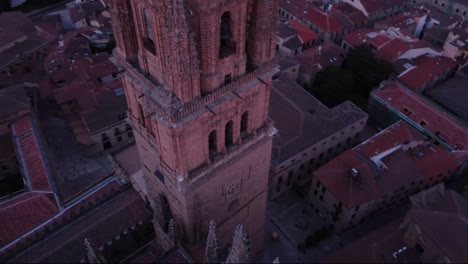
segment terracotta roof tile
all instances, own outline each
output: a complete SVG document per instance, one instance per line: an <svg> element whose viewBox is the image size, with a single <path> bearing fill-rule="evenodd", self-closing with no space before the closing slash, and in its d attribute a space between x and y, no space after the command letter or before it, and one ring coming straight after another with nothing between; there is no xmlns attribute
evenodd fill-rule
<svg viewBox="0 0 468 264"><path fill-rule="evenodd" d="M0 247L5 245L47 220L59 212L54 202L53 194L26 193L16 197L14 199L0 204L0 221L3 225L0 229Z"/></svg>
<svg viewBox="0 0 468 264"><path fill-rule="evenodd" d="M17 151L25 165L25 172L30 182L32 190L39 191L51 191L51 187L49 181L41 148L37 140L30 116L25 116L13 123L11 127L13 136L17 139L20 147Z"/></svg>
<svg viewBox="0 0 468 264"><path fill-rule="evenodd" d="M423 89L433 81L438 79L445 73L452 71L456 68L457 64L453 59L447 57L441 56L432 57L428 56L420 56L413 59L414 67L405 73L399 76L398 78L409 87L417 91L422 92Z"/></svg>
<svg viewBox="0 0 468 264"><path fill-rule="evenodd" d="M461 149L468 149L468 128L463 125L452 117L447 112L436 107L420 95L410 90L397 82L391 82L373 92L373 95L377 97L397 111L404 114L413 121L418 124L423 120L427 124L423 127L434 134L440 133L440 135L447 143L453 147L457 146Z"/></svg>
<svg viewBox="0 0 468 264"><path fill-rule="evenodd" d="M315 177L346 207L351 208L373 201L384 195L390 196L401 187L408 186L413 182L423 181L443 175L457 168L459 164L455 157L443 148L434 144L420 146L411 150L404 150L405 146L413 142L423 142L426 138L403 121L399 121L367 141L350 150L343 153L314 172ZM354 177L350 174L352 168L358 169L358 176ZM380 154L384 155L378 159L376 157Z"/></svg>
<svg viewBox="0 0 468 264"><path fill-rule="evenodd" d="M289 20L285 23L291 25L297 32L297 33L302 41L303 42L307 42L315 40L319 38L319 35L310 29L306 26L299 22L294 20Z"/></svg>

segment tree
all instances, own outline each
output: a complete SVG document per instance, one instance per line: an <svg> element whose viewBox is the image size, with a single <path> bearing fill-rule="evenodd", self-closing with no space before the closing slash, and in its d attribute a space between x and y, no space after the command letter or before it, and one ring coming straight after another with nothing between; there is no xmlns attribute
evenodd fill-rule
<svg viewBox="0 0 468 264"><path fill-rule="evenodd" d="M347 100L348 94L352 91L353 83L352 72L335 65L325 67L325 69L317 74L314 84L308 89L310 93L317 97L325 104L329 107L333 107Z"/></svg>
<svg viewBox="0 0 468 264"><path fill-rule="evenodd" d="M329 107L333 107L347 100L351 100L361 107L365 107L362 102L366 103L371 90L379 85L381 81L387 79L394 71L393 66L390 62L382 60L376 58L371 48L366 45L361 45L350 51L342 66L331 65L326 67L318 73L313 84L308 87L308 91Z"/></svg>
<svg viewBox="0 0 468 264"><path fill-rule="evenodd" d="M371 48L367 45L360 45L350 51L346 59L343 64L343 68L351 70L353 78L353 90L360 95L367 98L371 90L379 85L381 81L387 79L392 72L393 74L393 66L390 62L376 58Z"/></svg>

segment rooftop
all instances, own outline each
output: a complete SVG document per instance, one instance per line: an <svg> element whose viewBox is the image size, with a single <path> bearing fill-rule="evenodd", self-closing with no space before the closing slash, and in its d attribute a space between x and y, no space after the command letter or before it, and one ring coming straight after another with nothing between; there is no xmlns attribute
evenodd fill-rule
<svg viewBox="0 0 468 264"><path fill-rule="evenodd" d="M16 61L20 55L30 53L48 44L49 41L42 37L37 33L33 23L26 15L21 12L16 11L14 12L5 12L0 14L0 69Z"/></svg>
<svg viewBox="0 0 468 264"><path fill-rule="evenodd" d="M422 96L410 90L397 82L390 82L373 92L373 96L380 98L384 103L392 107L397 111L403 114L413 121L418 124L424 121L424 129L426 129L432 133L439 136L439 138L446 142L452 147L456 149L468 149L468 128L458 120L444 110L437 107Z"/></svg>
<svg viewBox="0 0 468 264"><path fill-rule="evenodd" d="M418 225L420 231L423 237L429 239L436 244L441 253L447 256L452 263L465 262L468 257L466 250L463 250L465 245L464 238L467 234L468 224L466 220L468 216L468 203L465 199L455 192L450 190L440 191L432 188L411 197L412 205L408 212L405 220L400 219L384 226L373 232L357 240L352 242L344 248L325 259L322 263L421 263L417 250L406 243L405 230L408 223ZM426 263L434 263L439 261L439 259L428 259ZM431 253L438 253L434 251Z"/></svg>
<svg viewBox="0 0 468 264"><path fill-rule="evenodd" d="M468 253L465 249L465 237L468 236L468 201L464 199L461 195L451 190L444 190L443 184L435 187L415 195L411 197L412 205L406 216L405 222L417 224L424 238L428 238L437 245L441 253L448 257L452 263L458 263L465 262L468 258ZM428 262L437 262L438 259L433 259Z"/></svg>
<svg viewBox="0 0 468 264"><path fill-rule="evenodd" d="M354 7L348 3L344 2L340 2L332 5L331 14L335 14L339 16L343 16L350 23L354 26L359 26L364 24L368 21L367 20L366 16L359 10Z"/></svg>
<svg viewBox="0 0 468 264"><path fill-rule="evenodd" d="M307 42L312 41L318 39L319 35L301 23L297 21L293 20L289 20L285 23L288 25L292 26L296 31L302 42Z"/></svg>
<svg viewBox="0 0 468 264"><path fill-rule="evenodd" d="M285 10L289 13L298 18L298 19L302 19L313 9L317 7L316 4L310 1L306 0L279 0L279 7Z"/></svg>
<svg viewBox="0 0 468 264"><path fill-rule="evenodd" d="M354 148L341 154L314 172L315 177L347 208L352 208L378 199L385 195L390 198L397 190L418 182L445 175L449 172L453 171L460 165L455 157L446 150L441 147L431 143L421 134L403 121L399 121L385 130ZM351 173L352 169L357 170L357 175Z"/></svg>
<svg viewBox="0 0 468 264"><path fill-rule="evenodd" d="M346 24L342 24L340 20L337 19L333 14L328 11L325 11L319 8L313 8L308 11L307 10L307 14L304 14L304 18L312 24L318 27L324 31L330 33L334 33L339 31L348 26Z"/></svg>
<svg viewBox="0 0 468 264"><path fill-rule="evenodd" d="M424 86L430 85L433 80L437 79L445 73L451 70L454 70L457 64L453 59L443 56L432 56L424 55L411 59L412 64L407 64L409 68L398 76L399 80L405 84L410 88L416 91L421 91L426 87Z"/></svg>
<svg viewBox="0 0 468 264"><path fill-rule="evenodd" d="M367 114L361 110L349 101L343 103L332 109L329 109L295 82L287 77L280 75L278 79L274 80L270 100L270 116L273 120L279 132L273 141L273 157L276 162L280 162L327 137L332 134L361 119L366 118Z"/></svg>
<svg viewBox="0 0 468 264"><path fill-rule="evenodd" d="M391 27L385 30L372 29L364 28L353 31L347 34L342 39L353 46L358 46L362 44L367 44L374 48L378 50L382 49L384 46L392 47L399 43L405 44L405 47L414 44L419 40L407 32L401 31L397 28ZM400 42L395 42L390 46L389 45L392 40Z"/></svg>
<svg viewBox="0 0 468 264"><path fill-rule="evenodd" d="M417 26L421 19L425 19L425 17L428 13L428 10L425 8L409 8L403 12L389 17L378 21L374 23L374 27L377 28L383 29L391 27L399 28L409 33L414 34Z"/></svg>
<svg viewBox="0 0 468 264"><path fill-rule="evenodd" d="M55 204L53 194L35 193L25 193L12 199L12 200L0 202L0 221L2 224L2 228L0 228L0 247L2 247L50 218L59 212Z"/></svg>
<svg viewBox="0 0 468 264"><path fill-rule="evenodd" d="M96 0L91 0L93 1L88 1L81 3L79 3L75 5L69 9L70 17L72 22L75 23L82 19L86 18L96 13L106 10L106 8L103 4L102 1Z"/></svg>
<svg viewBox="0 0 468 264"><path fill-rule="evenodd" d="M26 91L22 85L16 85L0 90L0 120L3 121L9 116L24 110L30 111L29 110L31 106L29 97L26 95Z"/></svg>
<svg viewBox="0 0 468 264"><path fill-rule="evenodd" d="M468 76L463 76L462 74L458 74L453 77L433 87L431 87L425 90L425 94L430 98L461 119L468 125L468 104L465 102L468 102L468 88L467 84Z"/></svg>
<svg viewBox="0 0 468 264"><path fill-rule="evenodd" d="M131 175L141 169L141 165L139 157L138 150L136 144L132 144L132 145L126 148L113 156L116 161L125 172L129 175Z"/></svg>
<svg viewBox="0 0 468 264"><path fill-rule="evenodd" d="M304 51L296 56L296 58L301 64L301 72L312 73L316 73L324 68L329 65L341 65L346 55L346 51L335 43L331 41L327 41L313 48Z"/></svg>
<svg viewBox="0 0 468 264"><path fill-rule="evenodd" d="M147 219L152 215L146 210L144 202L138 194L131 187L118 195L102 204L59 230L47 239L39 242L32 248L15 257L10 261L23 263L38 262L79 262L85 253L84 248L84 239L86 238L95 245L99 246L107 242L128 228L137 223Z"/></svg>
<svg viewBox="0 0 468 264"><path fill-rule="evenodd" d="M368 14L377 13L385 10L390 9L397 5L400 5L407 2L406 0L359 0L359 1Z"/></svg>

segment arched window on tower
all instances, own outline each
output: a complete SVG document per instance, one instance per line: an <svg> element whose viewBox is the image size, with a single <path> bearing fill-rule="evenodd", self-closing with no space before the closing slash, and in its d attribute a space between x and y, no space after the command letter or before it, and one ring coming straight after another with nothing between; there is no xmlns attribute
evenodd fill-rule
<svg viewBox="0 0 468 264"><path fill-rule="evenodd" d="M143 42L145 48L153 54L156 55L156 50L155 45L153 28L151 16L149 9L144 9L144 20L145 32L145 36Z"/></svg>
<svg viewBox="0 0 468 264"><path fill-rule="evenodd" d="M217 152L217 141L216 130L213 130L209 135L208 144L209 148L209 152L210 156Z"/></svg>
<svg viewBox="0 0 468 264"><path fill-rule="evenodd" d="M219 57L222 58L228 57L236 52L236 45L232 38L232 23L231 16L230 12L225 12L221 17L220 38L220 44Z"/></svg>
<svg viewBox="0 0 468 264"><path fill-rule="evenodd" d="M245 136L247 134L248 124L248 113L247 111L243 113L241 117L241 121L240 132L241 136Z"/></svg>
<svg viewBox="0 0 468 264"><path fill-rule="evenodd" d="M225 147L229 147L229 146L233 145L233 122L232 120L228 122L225 127Z"/></svg>

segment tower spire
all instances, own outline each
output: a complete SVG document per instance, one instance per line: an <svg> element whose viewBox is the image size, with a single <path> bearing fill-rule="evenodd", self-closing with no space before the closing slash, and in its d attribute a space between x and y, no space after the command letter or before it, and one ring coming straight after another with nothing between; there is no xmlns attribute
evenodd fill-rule
<svg viewBox="0 0 468 264"><path fill-rule="evenodd" d="M209 224L209 228L208 233L206 246L204 259L204 263L219 263L218 250L218 238L216 224L212 219Z"/></svg>
<svg viewBox="0 0 468 264"><path fill-rule="evenodd" d="M243 225L237 225L233 239L232 245L229 251L229 254L226 260L226 263L250 263L251 258L250 253L250 240L248 235L243 229Z"/></svg>

